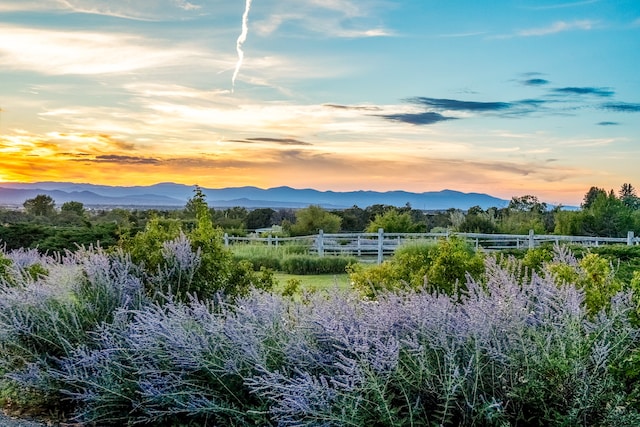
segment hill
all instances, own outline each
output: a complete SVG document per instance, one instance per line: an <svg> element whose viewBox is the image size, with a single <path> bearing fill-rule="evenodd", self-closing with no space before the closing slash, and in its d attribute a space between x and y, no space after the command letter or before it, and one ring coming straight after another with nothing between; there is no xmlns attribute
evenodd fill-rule
<svg viewBox="0 0 640 427"><path fill-rule="evenodd" d="M376 204L383 204L401 207L408 203L416 209L435 210L454 208L465 210L473 206L479 206L483 208L506 206L509 201L481 193L465 193L451 190L417 193L402 191L352 191L346 192L322 191L311 189L297 189L285 186L266 189L248 186L215 189L202 187L202 191L207 197L209 205L218 208L241 206L247 208L302 208L311 205L319 205L328 209L342 209L356 205L362 208ZM39 194L46 194L53 198L57 205L70 201L77 201L89 206L118 207L136 207L145 208L154 207L177 208L182 207L193 194L193 186L171 183L161 183L148 186L132 186L128 187L58 182L39 182L35 183L0 183L0 205L20 206L27 200Z"/></svg>

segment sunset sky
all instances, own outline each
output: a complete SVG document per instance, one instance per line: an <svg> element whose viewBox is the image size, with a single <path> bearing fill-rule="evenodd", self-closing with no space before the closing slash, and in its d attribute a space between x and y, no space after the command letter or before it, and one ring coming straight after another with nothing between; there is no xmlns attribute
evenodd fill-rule
<svg viewBox="0 0 640 427"><path fill-rule="evenodd" d="M0 182L63 181L115 185L143 185L169 181L212 188L250 185L266 188L284 185L323 190L404 190L418 192L447 189L485 193L504 198L532 194L547 202L577 205L591 185L616 190L626 181L640 188L640 0L525 0L503 1L447 0L252 0L1 0L0 13Z"/></svg>

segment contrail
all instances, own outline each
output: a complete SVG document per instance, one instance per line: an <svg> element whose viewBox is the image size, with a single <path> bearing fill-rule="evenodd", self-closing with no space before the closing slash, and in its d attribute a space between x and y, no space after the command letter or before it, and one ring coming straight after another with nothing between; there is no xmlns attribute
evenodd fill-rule
<svg viewBox="0 0 640 427"><path fill-rule="evenodd" d="M236 47L238 58L235 69L232 79L232 94L235 87L235 82L243 61L244 53L242 49L242 45L246 40L248 32L248 17L250 10L252 0L246 0L246 4L244 13L242 17L242 31L240 35L237 40Z"/></svg>

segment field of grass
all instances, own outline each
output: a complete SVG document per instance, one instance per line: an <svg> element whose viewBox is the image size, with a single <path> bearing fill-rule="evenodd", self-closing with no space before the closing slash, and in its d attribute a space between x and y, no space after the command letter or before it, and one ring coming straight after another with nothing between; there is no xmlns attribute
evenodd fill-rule
<svg viewBox="0 0 640 427"><path fill-rule="evenodd" d="M351 287L350 281L347 274L302 275L296 275L277 272L274 275L278 283L276 286L276 291L283 289L289 280L299 280L301 284L301 290L324 290L336 287L342 290L350 289Z"/></svg>

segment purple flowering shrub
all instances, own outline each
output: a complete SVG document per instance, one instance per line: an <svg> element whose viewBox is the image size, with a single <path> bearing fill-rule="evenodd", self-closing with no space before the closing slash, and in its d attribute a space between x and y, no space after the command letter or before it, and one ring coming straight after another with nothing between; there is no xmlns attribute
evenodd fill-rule
<svg viewBox="0 0 640 427"><path fill-rule="evenodd" d="M132 271L134 267L124 253L108 255L99 248L89 248L67 253L56 260L33 251L12 251L5 256L12 261L11 269L15 272L13 280L0 282L0 371L3 375L0 381L0 397L3 401L47 408L52 406L59 407L59 385L52 374L62 359L73 353L78 346L91 345L94 340L93 332L103 323L111 322L117 309L122 308L129 310L139 307L143 299L142 284ZM47 265L47 274L34 277L22 273L29 265Z"/></svg>
<svg viewBox="0 0 640 427"><path fill-rule="evenodd" d="M640 421L637 401L629 391L636 385L624 380L631 355L638 353L638 328L628 319L635 306L630 293L616 293L602 311L592 312L585 302L585 291L563 280L545 266L538 272L526 271L518 260L485 257L484 273L475 278L470 275L458 294L411 289L395 292L379 292L375 301L365 300L356 292L305 293L296 299L255 289L233 300L221 297L206 300L170 293L191 279L199 254L188 247L188 240L180 237L163 245L166 268L143 273L124 253L107 254L98 249L81 250L47 262L48 274L20 284L0 284L0 369L4 375L0 393L18 386L35 394L45 403L62 400L72 408L78 421L103 425L147 424L152 425L370 426L637 425ZM145 297L143 279L153 276L158 288L154 299ZM554 265L574 263L570 253L557 251Z"/></svg>

